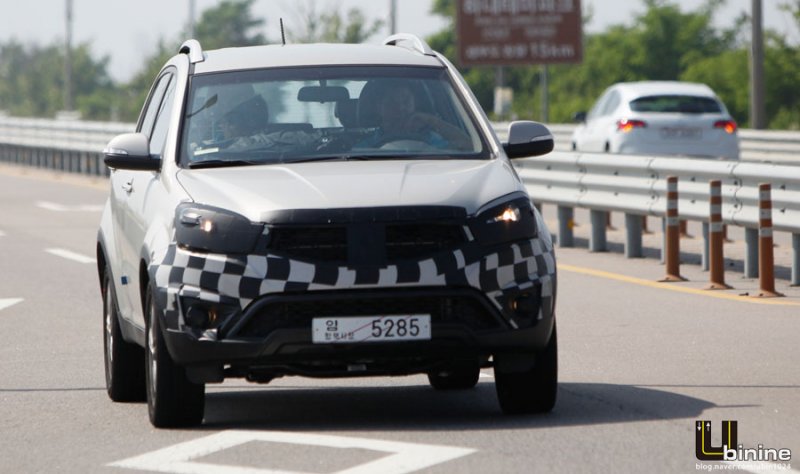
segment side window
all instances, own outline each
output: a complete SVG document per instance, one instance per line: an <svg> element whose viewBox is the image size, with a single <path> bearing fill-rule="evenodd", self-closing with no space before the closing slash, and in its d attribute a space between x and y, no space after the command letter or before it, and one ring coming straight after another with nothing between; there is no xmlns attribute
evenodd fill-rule
<svg viewBox="0 0 800 474"><path fill-rule="evenodd" d="M150 136L158 112L161 106L162 99L165 91L172 78L172 74L165 74L159 78L150 95L145 109L143 115L138 131L147 135Z"/></svg>
<svg viewBox="0 0 800 474"><path fill-rule="evenodd" d="M149 151L151 155L160 156L163 150L169 126L170 117L174 104L175 81L170 81L158 112L150 139L150 147Z"/></svg>

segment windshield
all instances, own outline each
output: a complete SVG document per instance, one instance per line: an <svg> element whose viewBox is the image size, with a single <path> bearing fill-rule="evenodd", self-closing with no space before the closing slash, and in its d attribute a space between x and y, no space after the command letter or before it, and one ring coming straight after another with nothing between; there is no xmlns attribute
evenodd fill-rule
<svg viewBox="0 0 800 474"><path fill-rule="evenodd" d="M372 159L487 159L489 154L469 112L449 79L445 69L425 67L332 67L328 66L240 71L193 76L182 132L181 165L190 167L233 166L327 160Z"/></svg>
<svg viewBox="0 0 800 474"><path fill-rule="evenodd" d="M722 110L719 102L712 98L708 97L681 95L659 95L639 98L630 102L631 111L642 112L671 113L687 113L691 114L714 113L721 113Z"/></svg>

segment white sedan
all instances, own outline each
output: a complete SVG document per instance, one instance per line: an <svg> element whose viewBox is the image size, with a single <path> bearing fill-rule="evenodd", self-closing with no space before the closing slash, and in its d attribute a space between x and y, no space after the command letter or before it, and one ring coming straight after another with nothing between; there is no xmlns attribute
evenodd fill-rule
<svg viewBox="0 0 800 474"><path fill-rule="evenodd" d="M706 84L669 81L644 81L642 82L617 83L606 90L588 113L580 112L575 115L575 120L581 122L572 135L572 150L585 152L604 152L643 155L672 155L739 160L739 143L736 123L722 102Z"/></svg>

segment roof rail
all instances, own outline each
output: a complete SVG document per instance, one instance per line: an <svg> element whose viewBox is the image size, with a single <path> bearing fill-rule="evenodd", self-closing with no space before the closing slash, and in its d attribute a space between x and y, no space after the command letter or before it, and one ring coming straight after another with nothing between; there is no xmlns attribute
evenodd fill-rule
<svg viewBox="0 0 800 474"><path fill-rule="evenodd" d="M193 64L204 61L205 57L204 58L203 50L198 40L194 39L189 39L182 44L179 49L179 54L188 54L190 63Z"/></svg>
<svg viewBox="0 0 800 474"><path fill-rule="evenodd" d="M392 35L386 38L383 43L385 45L397 45L402 41L409 41L413 46L411 49L425 55L435 56L434 52L426 42L414 34L402 33Z"/></svg>

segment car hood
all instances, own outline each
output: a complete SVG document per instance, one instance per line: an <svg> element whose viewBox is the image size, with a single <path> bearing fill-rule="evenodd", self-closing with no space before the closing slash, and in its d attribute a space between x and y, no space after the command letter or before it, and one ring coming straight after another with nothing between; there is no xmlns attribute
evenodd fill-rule
<svg viewBox="0 0 800 474"><path fill-rule="evenodd" d="M179 171L177 178L192 200L199 203L227 209L240 213L252 221L262 221L263 214L278 210L430 205L456 206L465 208L468 214L472 214L482 205L496 198L525 188L510 165L504 158L491 160L361 161L312 163L203 169L194 170L184 169Z"/></svg>

